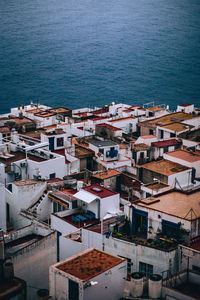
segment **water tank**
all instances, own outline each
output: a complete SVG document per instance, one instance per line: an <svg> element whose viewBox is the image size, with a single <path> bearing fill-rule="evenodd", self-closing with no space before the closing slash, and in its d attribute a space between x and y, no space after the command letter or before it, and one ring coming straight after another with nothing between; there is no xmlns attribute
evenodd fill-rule
<svg viewBox="0 0 200 300"><path fill-rule="evenodd" d="M13 282L14 276L14 270L13 263L10 261L5 261L3 265L3 269L4 279L11 282L12 280Z"/></svg>
<svg viewBox="0 0 200 300"><path fill-rule="evenodd" d="M80 189L84 188L83 187L83 181L77 181L77 190L80 191Z"/></svg>
<svg viewBox="0 0 200 300"><path fill-rule="evenodd" d="M130 292L132 297L141 297L143 293L144 284L143 280L144 274L139 272L134 272L136 273L132 273L131 275Z"/></svg>
<svg viewBox="0 0 200 300"><path fill-rule="evenodd" d="M37 300L45 300L49 298L49 291L46 289L41 289L37 291Z"/></svg>
<svg viewBox="0 0 200 300"><path fill-rule="evenodd" d="M149 298L156 299L157 299L161 297L162 287L162 276L161 276L157 274L152 274L154 275L151 275L148 282Z"/></svg>

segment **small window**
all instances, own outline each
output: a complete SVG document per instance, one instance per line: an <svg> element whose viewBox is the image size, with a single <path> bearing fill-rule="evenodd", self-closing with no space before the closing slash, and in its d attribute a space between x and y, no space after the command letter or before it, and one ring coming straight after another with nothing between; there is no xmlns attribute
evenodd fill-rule
<svg viewBox="0 0 200 300"><path fill-rule="evenodd" d="M57 147L62 147L64 144L64 139L62 136L61 138L57 138Z"/></svg>
<svg viewBox="0 0 200 300"><path fill-rule="evenodd" d="M153 265L148 264L141 262L139 262L139 272L144 273L146 277L151 277L149 276L153 274Z"/></svg>
<svg viewBox="0 0 200 300"><path fill-rule="evenodd" d="M163 149L164 153L168 152L168 147L164 147Z"/></svg>
<svg viewBox="0 0 200 300"><path fill-rule="evenodd" d="M171 137L176 137L176 134L174 133L170 133L170 137L173 138Z"/></svg>
<svg viewBox="0 0 200 300"><path fill-rule="evenodd" d="M144 152L140 152L140 159L143 159L144 157Z"/></svg>
<svg viewBox="0 0 200 300"><path fill-rule="evenodd" d="M154 133L153 129L150 129L149 132L150 135L153 135Z"/></svg>
<svg viewBox="0 0 200 300"><path fill-rule="evenodd" d="M51 173L49 176L50 179L52 179L56 178L56 173Z"/></svg>
<svg viewBox="0 0 200 300"><path fill-rule="evenodd" d="M104 150L105 149L101 148L99 150L100 153L104 154Z"/></svg>

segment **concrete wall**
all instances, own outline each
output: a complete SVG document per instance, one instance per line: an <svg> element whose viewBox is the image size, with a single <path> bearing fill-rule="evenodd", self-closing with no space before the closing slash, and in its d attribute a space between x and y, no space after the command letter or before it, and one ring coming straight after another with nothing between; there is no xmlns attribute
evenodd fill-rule
<svg viewBox="0 0 200 300"><path fill-rule="evenodd" d="M191 222L187 220L183 219L157 211L149 208L143 207L142 207L139 205L135 205L135 208L143 211L148 213L148 226L151 226L148 231L151 231L151 233L148 233L148 238L155 238L157 233L162 231L162 220L164 220L172 222L178 224L176 223L181 223L181 226L185 229L189 231L190 231L191 227ZM130 214L130 220L132 223L132 214Z"/></svg>
<svg viewBox="0 0 200 300"><path fill-rule="evenodd" d="M98 300L107 299L118 300L123 296L123 292L125 284L125 280L127 272L127 262L125 261L112 268L93 278L92 277L92 281L97 282L97 284L84 289L84 291L83 300L94 300L94 299Z"/></svg>
<svg viewBox="0 0 200 300"><path fill-rule="evenodd" d="M57 231L59 231L62 235L67 234L77 229L77 228L64 220L60 218L54 214L51 214L51 228Z"/></svg>
<svg viewBox="0 0 200 300"><path fill-rule="evenodd" d="M200 268L200 251L196 250L193 249L182 245L179 245L179 255L180 267L180 271L186 269L188 266L191 271L193 268L193 266Z"/></svg>
<svg viewBox="0 0 200 300"><path fill-rule="evenodd" d="M6 236L6 242L12 241L33 233L44 236L41 239L19 250L12 254L12 259L14 267L15 276L20 278L26 281L27 285L27 300L33 300L37 299L36 293L38 289L44 288L49 290L48 279L49 266L55 263L57 259L57 251L56 234L36 223L35 223L30 226L21 229Z"/></svg>
<svg viewBox="0 0 200 300"><path fill-rule="evenodd" d="M46 187L46 182L41 181L37 181L36 183L19 186L13 183L12 186L12 192L6 189L5 192L6 201L9 205L10 209L10 221L12 225L13 225L15 229L26 226L26 225L30 224L30 221L21 216L20 217L20 213L21 209L26 209L31 205L37 201L43 193Z"/></svg>
<svg viewBox="0 0 200 300"><path fill-rule="evenodd" d="M6 218L6 208L5 193L5 189L4 185L0 183L0 196L1 194L0 199L0 229L3 229L4 233L5 232L7 231Z"/></svg>

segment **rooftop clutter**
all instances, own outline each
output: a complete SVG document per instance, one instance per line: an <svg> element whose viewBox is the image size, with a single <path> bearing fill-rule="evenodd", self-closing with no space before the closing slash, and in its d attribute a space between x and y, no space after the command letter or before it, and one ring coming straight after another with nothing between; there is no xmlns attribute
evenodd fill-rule
<svg viewBox="0 0 200 300"><path fill-rule="evenodd" d="M183 269L185 262L176 261L180 251L179 245L192 249L191 264L196 271L200 270L199 262L195 259L196 251L200 251L198 240L200 235L199 197L200 183L200 147L199 143L200 127L200 111L190 104L179 105L176 112L171 112L167 106L152 105L136 106L113 103L101 108L82 108L74 110L63 107L53 108L37 104L32 104L12 109L10 114L0 117L0 189L1 193L0 204L0 226L5 233L16 232L25 232L27 227L34 222L34 232L47 228L57 232L57 253L49 240L50 250L58 260L69 259L55 268L65 273L70 286L81 294L82 289L89 291L88 287L98 287L99 282L95 278L91 284L91 279L104 273L112 279L111 272L117 261L121 264L126 258L125 275L118 278L120 289L128 288L122 284L125 277L129 279L132 272L141 272L148 278L155 273L161 275L165 279ZM38 241L32 235L30 241L22 236L19 244L8 244L10 253L14 256L14 249L22 244L28 248L34 239L36 250ZM78 254L83 250L92 247L96 248L85 254ZM28 292L34 300L35 295L28 283ZM54 294L53 279L50 284L50 291ZM70 282L77 278L78 287ZM69 290L65 292L74 297ZM26 280L20 273L19 277ZM79 281L86 282L83 286ZM49 271L43 267L44 272Z"/></svg>

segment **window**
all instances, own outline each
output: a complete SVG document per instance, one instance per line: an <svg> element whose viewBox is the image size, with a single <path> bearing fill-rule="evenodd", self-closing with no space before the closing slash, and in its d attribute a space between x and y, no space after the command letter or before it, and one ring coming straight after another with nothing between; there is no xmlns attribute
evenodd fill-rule
<svg viewBox="0 0 200 300"><path fill-rule="evenodd" d="M61 138L57 138L57 147L62 147L64 144L64 139L62 136Z"/></svg>
<svg viewBox="0 0 200 300"><path fill-rule="evenodd" d="M174 133L170 133L170 137L173 138L171 137L176 137L176 134Z"/></svg>
<svg viewBox="0 0 200 300"><path fill-rule="evenodd" d="M51 173L49 176L50 179L52 179L56 178L56 173Z"/></svg>
<svg viewBox="0 0 200 300"><path fill-rule="evenodd" d="M100 153L104 154L104 150L105 149L101 148L99 150Z"/></svg>
<svg viewBox="0 0 200 300"><path fill-rule="evenodd" d="M193 220L191 224L191 231L194 235L196 232L197 224L197 220Z"/></svg>
<svg viewBox="0 0 200 300"><path fill-rule="evenodd" d="M150 129L149 132L150 135L153 135L154 133L153 129Z"/></svg>
<svg viewBox="0 0 200 300"><path fill-rule="evenodd" d="M131 273L131 269L132 263L130 258L125 257L118 255L118 256L127 260L127 274L130 273Z"/></svg>
<svg viewBox="0 0 200 300"><path fill-rule="evenodd" d="M56 213L57 212L66 210L66 207L60 204L55 201L53 203L53 213Z"/></svg>
<svg viewBox="0 0 200 300"><path fill-rule="evenodd" d="M160 130L160 138L163 139L164 137L164 131L162 130Z"/></svg>
<svg viewBox="0 0 200 300"><path fill-rule="evenodd" d="M153 265L148 264L141 262L139 262L139 272L144 273L146 277L151 277L149 276L153 274Z"/></svg>
<svg viewBox="0 0 200 300"><path fill-rule="evenodd" d="M164 153L168 152L168 147L164 147L163 150Z"/></svg>
<svg viewBox="0 0 200 300"><path fill-rule="evenodd" d="M144 152L140 152L140 159L143 159L144 157Z"/></svg>

